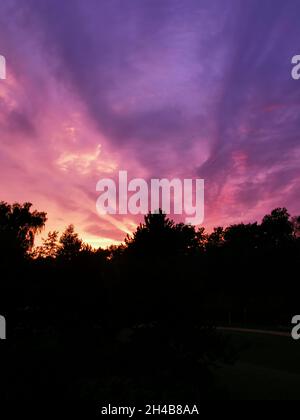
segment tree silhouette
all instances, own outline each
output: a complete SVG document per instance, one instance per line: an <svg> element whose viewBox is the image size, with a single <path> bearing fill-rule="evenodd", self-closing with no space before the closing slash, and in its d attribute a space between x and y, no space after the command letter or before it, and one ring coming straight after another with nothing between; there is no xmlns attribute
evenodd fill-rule
<svg viewBox="0 0 300 420"><path fill-rule="evenodd" d="M226 228L224 232L224 238L226 245L232 247L236 252L240 252L244 251L249 252L257 247L258 247L260 239L260 230L256 222L252 224L240 224L232 225Z"/></svg>
<svg viewBox="0 0 300 420"><path fill-rule="evenodd" d="M54 231L52 232L48 232L48 234L47 238L42 238L42 245L36 248L33 255L36 258L55 258L57 255L59 250L58 235L59 235L58 231Z"/></svg>
<svg viewBox="0 0 300 420"><path fill-rule="evenodd" d="M2 201L0 204L0 256L19 257L23 257L33 248L35 234L41 231L44 226L47 219L45 212L31 211L32 203L27 203L21 204L17 203L10 205L7 203Z"/></svg>
<svg viewBox="0 0 300 420"><path fill-rule="evenodd" d="M215 227L210 235L208 235L207 240L207 248L218 248L224 244L224 228L222 227Z"/></svg>
<svg viewBox="0 0 300 420"><path fill-rule="evenodd" d="M76 232L75 233L74 225L70 224L65 230L61 236L59 240L59 247L57 255L61 258L67 261L71 261L74 258L78 256L82 247L83 243Z"/></svg>
<svg viewBox="0 0 300 420"><path fill-rule="evenodd" d="M292 239L293 228L293 224L291 220L290 221L290 216L286 208L276 208L270 214L265 216L262 221L261 228L265 241L271 246L277 247L283 244Z"/></svg>
<svg viewBox="0 0 300 420"><path fill-rule="evenodd" d="M292 218L293 230L294 237L299 238L300 238L300 216L296 216Z"/></svg>
<svg viewBox="0 0 300 420"><path fill-rule="evenodd" d="M203 237L203 230L196 231L195 227L190 225L186 225L182 223L177 224L172 220L169 219L164 212L160 209L155 213L149 213L144 218L144 222L139 225L131 237L127 236L125 242L128 250L138 255L145 257L152 257L154 256L162 258L172 256L185 255L198 247L200 239Z"/></svg>

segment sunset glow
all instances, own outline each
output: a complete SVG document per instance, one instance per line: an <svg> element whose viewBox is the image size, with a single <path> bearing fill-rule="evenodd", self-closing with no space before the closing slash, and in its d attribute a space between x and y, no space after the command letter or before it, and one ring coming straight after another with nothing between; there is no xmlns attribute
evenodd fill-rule
<svg viewBox="0 0 300 420"><path fill-rule="evenodd" d="M100 178L117 175L119 170L127 170L132 177L157 178L170 177L205 179L205 225L209 230L214 226L259 219L274 207L286 206L293 215L299 213L300 175L299 117L300 107L300 84L291 78L291 57L299 51L300 29L296 2L273 2L209 1L155 1L143 2L132 0L125 5L120 1L100 2L92 0L87 3L77 0L64 2L4 0L1 5L0 24L0 52L7 60L7 80L0 80L1 200L33 203L34 208L48 212L47 230L61 229L72 222L83 240L97 247L120 243L142 218L128 215L99 217L96 210L96 183Z"/></svg>

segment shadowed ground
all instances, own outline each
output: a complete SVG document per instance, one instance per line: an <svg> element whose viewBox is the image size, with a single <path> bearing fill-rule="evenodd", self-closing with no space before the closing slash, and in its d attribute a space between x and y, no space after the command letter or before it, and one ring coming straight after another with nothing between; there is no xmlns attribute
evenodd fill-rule
<svg viewBox="0 0 300 420"><path fill-rule="evenodd" d="M245 348L240 353L239 361L231 366L224 366L216 371L216 376L220 382L227 390L231 399L288 400L300 399L300 366L299 362L300 352L300 341L295 341L290 337L278 336L266 334L245 332L235 332L231 331L223 334L230 334L232 340L236 346Z"/></svg>

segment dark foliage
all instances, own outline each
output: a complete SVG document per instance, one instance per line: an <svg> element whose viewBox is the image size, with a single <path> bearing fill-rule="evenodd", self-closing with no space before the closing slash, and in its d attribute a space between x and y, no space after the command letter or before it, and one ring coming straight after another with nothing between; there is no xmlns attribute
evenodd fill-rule
<svg viewBox="0 0 300 420"><path fill-rule="evenodd" d="M2 375L6 382L2 395L9 399L33 399L52 396L57 399L89 399L108 401L191 401L227 396L214 382L212 367L217 364L233 362L236 356L227 340L214 329L218 325L271 325L275 327L287 325L296 311L299 290L297 272L300 248L299 229L299 217L291 218L286 209L276 209L264 217L262 223L232 225L226 228L218 227L209 235L201 228L175 223L160 212L148 215L131 237L126 237L124 245L95 250L83 243L71 224L59 238L58 232L50 232L41 246L33 249L34 235L44 227L47 214L31 210L31 203L9 205L3 201L0 206L0 249L1 281L0 313L5 315L9 321L7 350L12 361Z"/></svg>

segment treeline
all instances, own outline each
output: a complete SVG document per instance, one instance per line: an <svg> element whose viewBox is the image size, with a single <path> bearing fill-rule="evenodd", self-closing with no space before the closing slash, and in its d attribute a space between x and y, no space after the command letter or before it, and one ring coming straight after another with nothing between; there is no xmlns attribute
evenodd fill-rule
<svg viewBox="0 0 300 420"><path fill-rule="evenodd" d="M77 288L81 295L93 289L106 294L108 299L118 303L118 309L128 303L134 308L141 306L138 310L140 315L154 310L166 312L166 305L170 305L176 313L181 306L186 311L181 298L198 301L193 305L187 305L213 322L224 323L237 323L284 324L291 311L296 309L297 293L299 289L297 272L300 246L300 216L292 218L285 208L277 208L263 218L262 223L235 224L225 228L217 227L209 234L204 229L172 221L162 211L147 215L132 235L126 237L123 244L105 249L94 249L80 239L73 225L69 225L61 235L56 231L50 232L39 247L34 247L34 236L44 228L47 219L46 212L31 211L31 203L9 205L1 201L0 206L0 258L4 272L21 271L20 275L5 277L1 283L10 289L13 280L24 289L38 282L39 290L50 288L55 290L57 294L66 287L71 296Z"/></svg>
<svg viewBox="0 0 300 420"><path fill-rule="evenodd" d="M210 373L210 365L218 360L233 361L235 353L224 337L215 332L214 326L221 325L289 327L292 316L298 313L298 298L300 293L298 269L300 250L300 217L291 217L286 209L280 207L264 217L261 223L237 224L225 228L218 227L208 234L205 229L171 221L162 211L147 215L131 236L127 236L122 245L97 250L84 243L70 224L61 235L56 231L50 232L39 247L34 247L34 236L44 228L47 218L46 212L32 211L30 203L10 205L1 201L0 206L0 312L8 318L8 334L17 346L12 345L11 352L16 355L18 346L22 348L22 357L12 370L18 379L21 374L21 382L11 381L11 392L15 395L25 391L29 397L50 387L65 397L74 395L105 400L160 400L164 394L170 400L180 397L183 401L209 398L219 392ZM27 356L34 367L29 370L22 371Z"/></svg>

